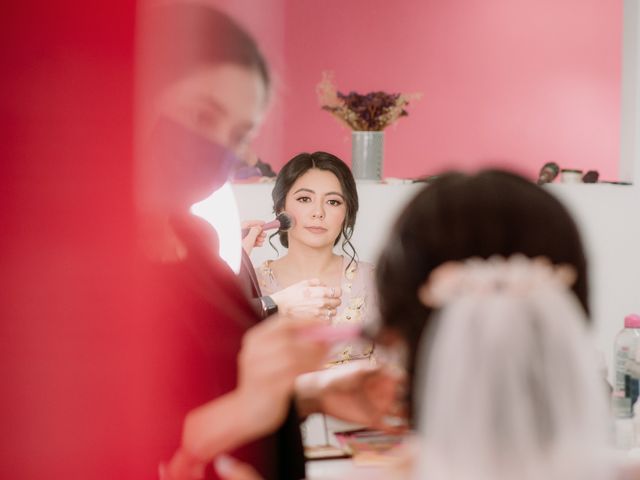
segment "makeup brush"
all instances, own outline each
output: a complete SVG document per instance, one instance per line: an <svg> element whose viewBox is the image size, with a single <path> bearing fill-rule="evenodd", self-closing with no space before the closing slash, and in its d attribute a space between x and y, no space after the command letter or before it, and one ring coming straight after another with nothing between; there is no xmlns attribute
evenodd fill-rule
<svg viewBox="0 0 640 480"><path fill-rule="evenodd" d="M294 218L285 212L281 212L281 213L277 215L275 219L262 225L262 230L264 231L273 229L277 229L280 231L287 231L291 229L295 224ZM245 238L249 232L251 228L242 228L242 238Z"/></svg>

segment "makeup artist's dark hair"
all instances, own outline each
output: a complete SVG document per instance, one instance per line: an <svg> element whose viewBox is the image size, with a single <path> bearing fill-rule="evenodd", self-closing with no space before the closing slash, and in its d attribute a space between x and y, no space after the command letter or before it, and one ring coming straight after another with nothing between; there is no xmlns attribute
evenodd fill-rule
<svg viewBox="0 0 640 480"><path fill-rule="evenodd" d="M484 170L472 175L453 172L446 173L422 189L405 208L397 220L377 263L376 279L383 330L399 333L408 343L410 378L413 377L417 346L432 311L418 300L417 291L436 267L448 261L464 260L473 257L488 258L493 255L508 257L517 252L529 257L545 256L554 264L568 264L575 268L577 278L573 291L588 315L587 261L578 229L565 207L548 191L515 174L499 170Z"/></svg>
<svg viewBox="0 0 640 480"><path fill-rule="evenodd" d="M356 184L352 173L348 166L339 158L327 152L319 151L312 153L300 153L287 162L278 174L272 195L274 214L284 211L286 196L297 179L312 169L316 169L330 172L334 174L340 183L344 197L346 213L340 236L335 239L334 246L342 239L342 249L351 259L347 268L356 260L357 254L350 240L353 234L359 204ZM282 245L288 248L288 232L278 232L279 238ZM351 253L346 252L346 246L350 249Z"/></svg>
<svg viewBox="0 0 640 480"><path fill-rule="evenodd" d="M232 18L211 6L195 2L173 2L146 7L141 12L139 30L141 39L138 47L139 70L146 80L144 86L152 92L138 92L154 98L161 90L204 67L215 65L232 64L256 70L268 91L271 82L267 64L254 39Z"/></svg>

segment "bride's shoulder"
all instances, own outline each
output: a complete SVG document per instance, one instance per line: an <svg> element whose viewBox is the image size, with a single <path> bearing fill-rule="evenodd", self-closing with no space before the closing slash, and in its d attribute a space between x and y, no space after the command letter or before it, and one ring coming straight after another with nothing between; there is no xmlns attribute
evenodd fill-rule
<svg viewBox="0 0 640 480"><path fill-rule="evenodd" d="M371 272L375 270L375 267L373 263L362 261L358 261L358 268L366 272Z"/></svg>
<svg viewBox="0 0 640 480"><path fill-rule="evenodd" d="M369 262L361 261L344 257L344 264L346 265L345 274L347 277L352 279L357 276L360 277L366 277L374 275L375 268L373 264Z"/></svg>

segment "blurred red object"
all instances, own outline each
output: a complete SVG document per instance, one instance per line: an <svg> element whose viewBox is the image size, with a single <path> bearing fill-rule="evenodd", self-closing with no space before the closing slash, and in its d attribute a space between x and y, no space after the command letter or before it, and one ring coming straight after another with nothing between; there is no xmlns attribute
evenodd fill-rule
<svg viewBox="0 0 640 480"><path fill-rule="evenodd" d="M144 385L135 385L128 374L148 346L141 344L131 321L137 310L130 264L133 252L132 153L132 115L135 2L124 0L105 2L15 2L5 5L5 24L2 29L3 69L0 79L1 129L0 177L2 181L1 236L2 274L0 282L0 376L2 380L0 407L3 434L0 443L2 478L92 478L117 479L135 478L128 473L126 456L136 439L125 434L136 429L135 408L128 408Z"/></svg>

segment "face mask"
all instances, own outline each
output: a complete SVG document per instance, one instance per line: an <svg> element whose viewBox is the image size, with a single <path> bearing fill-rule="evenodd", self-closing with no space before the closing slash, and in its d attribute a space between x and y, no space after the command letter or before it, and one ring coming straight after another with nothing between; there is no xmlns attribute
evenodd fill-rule
<svg viewBox="0 0 640 480"><path fill-rule="evenodd" d="M148 183L152 204L157 208L172 212L187 212L193 204L206 198L218 189L226 182L233 164L239 161L231 151L176 122L167 118L163 118L155 125L151 138L151 154L148 160L149 165L143 180Z"/></svg>

